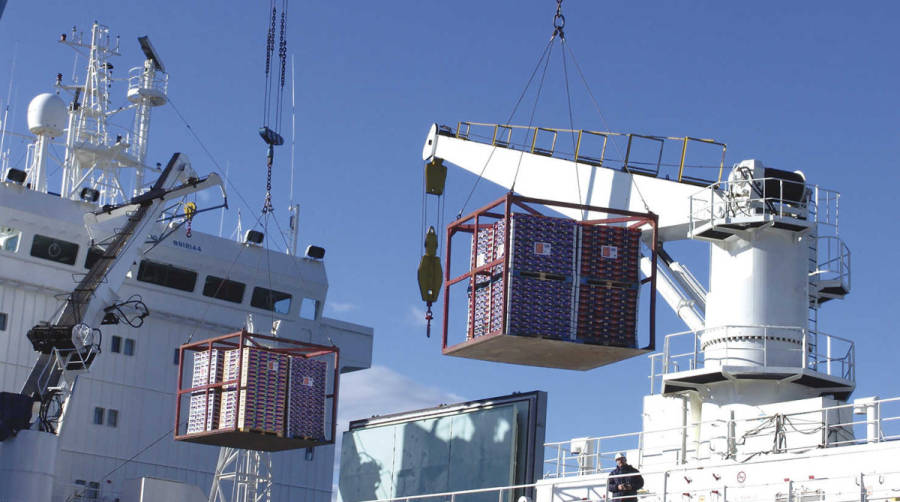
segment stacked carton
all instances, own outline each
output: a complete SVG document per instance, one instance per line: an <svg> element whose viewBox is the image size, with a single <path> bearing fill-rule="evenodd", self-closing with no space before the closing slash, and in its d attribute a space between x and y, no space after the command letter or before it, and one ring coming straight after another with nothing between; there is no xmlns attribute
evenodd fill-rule
<svg viewBox="0 0 900 502"><path fill-rule="evenodd" d="M518 213L511 216L510 287L508 294L508 332L513 335L536 336L560 339L569 339L571 335L572 312L574 296L575 248L578 227L573 220Z"/></svg>
<svg viewBox="0 0 900 502"><path fill-rule="evenodd" d="M478 275L473 279L469 279L468 316L467 330L469 339L499 331L502 326L502 320L503 310L502 305L503 297L502 264L492 267L490 274ZM503 257L505 233L505 224L502 220L492 225L479 228L477 242L473 242L470 265L472 269ZM471 293L474 287L474 301Z"/></svg>
<svg viewBox="0 0 900 502"><path fill-rule="evenodd" d="M640 229L617 226L580 225L573 220L514 212L510 218L510 244L509 285L504 284L501 264L493 268L491 275L479 275L469 280L467 339L499 332L505 315L507 323L506 334L577 341L583 343L631 347L636 345L637 305L639 283ZM505 232L505 221L501 220L491 225L484 225L478 231L477 245L473 242L470 259L472 269L503 256ZM507 285L507 297L504 305L504 289Z"/></svg>
<svg viewBox="0 0 900 502"><path fill-rule="evenodd" d="M235 379L239 374L241 391L239 395L234 385L225 385L220 416L220 428L236 428L237 430L269 433L283 436L285 428L285 408L288 383L289 359L288 355L248 347L227 352L225 362L224 381ZM238 368L238 357L242 362Z"/></svg>
<svg viewBox="0 0 900 502"><path fill-rule="evenodd" d="M219 428L226 429L236 428L237 410L237 382L234 383L225 383L223 386L222 401L219 419ZM238 363L239 349L225 351L223 377L222 382L237 381L240 374Z"/></svg>
<svg viewBox="0 0 900 502"><path fill-rule="evenodd" d="M632 228L605 226L587 226L582 232L579 297L578 305L576 338L584 342L626 347L634 347L636 343L638 286L639 282L640 230Z"/></svg>
<svg viewBox="0 0 900 502"><path fill-rule="evenodd" d="M187 434L212 430L218 427L218 422L220 399L220 389L210 389L206 391L196 391L191 394L188 421ZM214 349L210 351L196 352L194 355L192 381L191 387L197 387L221 381L223 370L223 351Z"/></svg>
<svg viewBox="0 0 900 502"><path fill-rule="evenodd" d="M288 437L321 440L325 439L324 419L325 415L326 371L326 362L297 356L291 356L290 361L290 388L288 394L288 406L287 429Z"/></svg>

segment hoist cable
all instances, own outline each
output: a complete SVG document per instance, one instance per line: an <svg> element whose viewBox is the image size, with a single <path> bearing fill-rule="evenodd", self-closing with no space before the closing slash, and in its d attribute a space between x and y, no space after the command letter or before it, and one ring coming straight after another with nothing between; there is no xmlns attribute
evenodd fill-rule
<svg viewBox="0 0 900 502"><path fill-rule="evenodd" d="M544 59L548 54L552 47L556 35L550 37L550 39L541 54L523 89L515 103L511 112L505 124L508 125L511 121L530 87L533 80ZM483 177L485 171L492 158L497 146L495 143L490 152L488 157L478 175L469 194L457 214L457 219L461 217L479 182Z"/></svg>
<svg viewBox="0 0 900 502"><path fill-rule="evenodd" d="M565 39L561 36L560 50L562 54L563 70L568 108L569 126L572 142L574 170L576 179L576 185L579 205L583 203L582 198L582 194L580 184L580 178L577 166L577 158L576 154L577 146L575 135L573 110L567 68L565 49L564 45Z"/></svg>
<svg viewBox="0 0 900 502"><path fill-rule="evenodd" d="M548 51L548 53L541 76L530 116L528 125L526 131L531 131L536 111L540 98L544 82L547 72L552 54L552 51ZM515 191L515 186L523 158L524 158L524 151L520 151L520 154L513 180L510 189L511 193ZM551 47L554 40L555 40L557 31L554 31L554 34L551 38L550 43ZM534 133L536 136L537 132L535 129ZM526 134L526 142L527 140L527 132Z"/></svg>
<svg viewBox="0 0 900 502"><path fill-rule="evenodd" d="M566 42L564 38L562 42L568 50L578 73L582 81L607 132L612 132L601 111L599 104L590 87L583 73L572 48ZM651 212L649 207L638 186L635 181L635 176L629 170L627 165L623 165L624 170L631 175L631 183L638 195L646 211ZM613 146L619 155L623 160L625 157L613 135L612 140Z"/></svg>

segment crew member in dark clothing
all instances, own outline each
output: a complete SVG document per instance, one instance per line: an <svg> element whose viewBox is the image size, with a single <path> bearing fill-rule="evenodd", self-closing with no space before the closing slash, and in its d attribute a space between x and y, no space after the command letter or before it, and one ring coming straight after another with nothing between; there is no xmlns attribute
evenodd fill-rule
<svg viewBox="0 0 900 502"><path fill-rule="evenodd" d="M610 472L607 485L612 497L615 502L637 502L636 492L643 487L644 481L638 470L627 463L627 459L623 453L618 453L615 457L617 466L614 470Z"/></svg>

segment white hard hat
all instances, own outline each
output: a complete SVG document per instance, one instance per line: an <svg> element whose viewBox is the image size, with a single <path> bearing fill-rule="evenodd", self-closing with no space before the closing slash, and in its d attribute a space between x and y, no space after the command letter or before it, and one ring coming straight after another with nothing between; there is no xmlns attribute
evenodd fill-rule
<svg viewBox="0 0 900 502"><path fill-rule="evenodd" d="M615 460L624 459L627 457L624 455L625 454L620 452L615 455Z"/></svg>

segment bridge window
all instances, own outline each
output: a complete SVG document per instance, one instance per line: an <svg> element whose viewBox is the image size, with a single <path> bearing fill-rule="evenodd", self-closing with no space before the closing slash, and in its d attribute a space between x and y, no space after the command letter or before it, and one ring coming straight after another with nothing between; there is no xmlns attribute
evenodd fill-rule
<svg viewBox="0 0 900 502"><path fill-rule="evenodd" d="M101 425L103 424L105 409L101 407L95 407L94 410L93 423L97 425Z"/></svg>
<svg viewBox="0 0 900 502"><path fill-rule="evenodd" d="M121 347L122 337L114 335L111 338L111 342L110 351L113 353L121 353Z"/></svg>
<svg viewBox="0 0 900 502"><path fill-rule="evenodd" d="M8 314L0 312L0 331L6 331L7 327Z"/></svg>
<svg viewBox="0 0 900 502"><path fill-rule="evenodd" d="M159 285L188 292L193 292L198 276L197 272L177 267L167 264L159 263L147 260L143 260L140 265L137 278L140 281Z"/></svg>
<svg viewBox="0 0 900 502"><path fill-rule="evenodd" d="M251 299L251 306L262 309L273 311L282 314L287 314L290 310L292 297L290 294L259 287L255 287Z"/></svg>
<svg viewBox="0 0 900 502"><path fill-rule="evenodd" d="M309 320L315 320L318 309L319 302L314 299L310 298L303 298L300 306L300 310L299 314L301 318Z"/></svg>
<svg viewBox="0 0 900 502"><path fill-rule="evenodd" d="M123 354L129 356L133 356L135 348L135 340L127 337L124 341Z"/></svg>
<svg viewBox="0 0 900 502"><path fill-rule="evenodd" d="M235 303L241 304L246 286L244 283L207 275L203 290L203 295L209 297L215 298Z"/></svg>
<svg viewBox="0 0 900 502"><path fill-rule="evenodd" d="M78 246L77 244L46 236L40 235L35 235L33 241L30 253L32 256L68 265L74 265L78 251Z"/></svg>

